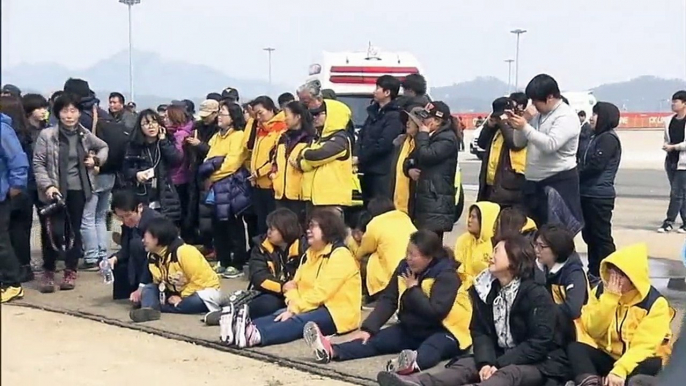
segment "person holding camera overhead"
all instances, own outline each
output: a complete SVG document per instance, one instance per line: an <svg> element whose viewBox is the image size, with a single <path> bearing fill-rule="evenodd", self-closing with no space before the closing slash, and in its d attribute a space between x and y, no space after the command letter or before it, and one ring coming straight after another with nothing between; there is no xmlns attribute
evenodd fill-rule
<svg viewBox="0 0 686 386"><path fill-rule="evenodd" d="M77 264L83 253L80 232L85 203L91 197L95 177L99 170L100 165L106 161L108 154L107 144L89 131L80 124L79 97L66 93L55 100L52 113L59 118L58 125L42 130L36 141L33 157L33 165L39 200L45 204L39 211L40 216L45 217L52 247L45 250L43 267L44 271L39 290L44 293L55 292L54 276L56 259L59 252L64 252L66 268L64 272L64 277L60 285L60 290L70 290L75 287Z"/></svg>
<svg viewBox="0 0 686 386"><path fill-rule="evenodd" d="M123 170L125 180L132 185L137 195L141 196L150 208L159 212L169 219L176 223L181 219L181 206L178 194L171 178L170 168L179 165L183 160L183 154L176 148L167 135L166 130L162 122L162 118L152 109L146 109L140 113L125 155Z"/></svg>

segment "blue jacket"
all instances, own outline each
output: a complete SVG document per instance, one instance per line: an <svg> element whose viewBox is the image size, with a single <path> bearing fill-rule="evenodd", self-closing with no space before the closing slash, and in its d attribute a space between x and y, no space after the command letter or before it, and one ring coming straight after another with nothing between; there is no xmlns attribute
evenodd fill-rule
<svg viewBox="0 0 686 386"><path fill-rule="evenodd" d="M228 220L230 217L240 215L251 206L251 186L248 178L250 174L244 167L232 174L214 183L211 188L214 193L214 213L217 219L221 221ZM224 156L216 156L206 160L198 169L198 174L201 179L206 179L216 170L220 167L224 159Z"/></svg>
<svg viewBox="0 0 686 386"><path fill-rule="evenodd" d="M0 202L4 202L7 198L10 188L25 189L27 184L29 166L27 157L11 124L12 122L10 117L4 114L0 114L0 137L1 141L0 152Z"/></svg>

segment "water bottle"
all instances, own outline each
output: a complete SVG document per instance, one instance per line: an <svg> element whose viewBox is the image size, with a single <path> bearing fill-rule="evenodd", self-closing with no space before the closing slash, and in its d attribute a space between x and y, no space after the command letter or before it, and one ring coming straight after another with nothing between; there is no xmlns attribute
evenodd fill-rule
<svg viewBox="0 0 686 386"><path fill-rule="evenodd" d="M105 284L112 284L114 281L114 277L112 267L110 263L108 258L104 258L100 263L100 268L104 281Z"/></svg>

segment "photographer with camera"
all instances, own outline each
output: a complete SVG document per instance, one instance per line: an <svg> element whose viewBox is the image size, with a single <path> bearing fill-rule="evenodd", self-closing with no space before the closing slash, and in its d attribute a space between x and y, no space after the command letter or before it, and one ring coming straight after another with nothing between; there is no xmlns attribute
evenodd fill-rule
<svg viewBox="0 0 686 386"><path fill-rule="evenodd" d="M54 292L55 288L54 277L57 254L64 252L66 267L63 280L60 285L60 290L70 290L75 287L76 273L79 260L82 256L81 226L85 204L92 195L95 178L98 167L106 161L108 154L108 145L79 123L81 113L79 109L80 99L72 94L66 93L56 99L53 108L53 114L59 117L59 124L43 130L38 137L34 148L33 161L35 178L40 202L45 204L39 211L39 215L45 219L52 248L44 248L44 271L39 290L44 293Z"/></svg>
<svg viewBox="0 0 686 386"><path fill-rule="evenodd" d="M479 178L479 188L477 201L489 201L500 205L501 208L522 206L522 191L525 181L524 173L526 165L526 146L516 146L513 139L514 130L507 122L506 110L521 112L526 105L528 99L524 96L523 103L519 103L510 97L501 97L494 100L492 104L493 111L486 121L477 142L480 147L486 150L482 162Z"/></svg>

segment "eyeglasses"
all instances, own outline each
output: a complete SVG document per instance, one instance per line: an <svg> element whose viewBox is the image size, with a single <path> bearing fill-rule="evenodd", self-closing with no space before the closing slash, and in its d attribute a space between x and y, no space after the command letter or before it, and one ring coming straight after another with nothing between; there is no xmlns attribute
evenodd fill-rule
<svg viewBox="0 0 686 386"><path fill-rule="evenodd" d="M550 246L539 242L535 242L534 244L534 248L540 250L542 250L550 248Z"/></svg>

